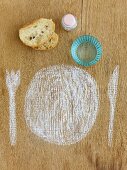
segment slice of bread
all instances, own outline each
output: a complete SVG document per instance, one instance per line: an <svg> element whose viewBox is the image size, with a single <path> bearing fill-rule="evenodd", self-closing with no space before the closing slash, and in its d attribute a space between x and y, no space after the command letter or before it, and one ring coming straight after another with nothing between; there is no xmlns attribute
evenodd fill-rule
<svg viewBox="0 0 127 170"><path fill-rule="evenodd" d="M55 26L54 22L50 19L47 19L41 18L37 20L32 22L31 24L25 26L19 30L19 36L21 40L24 44L37 50L46 50L54 48L57 45L58 41L58 36L55 32Z"/></svg>

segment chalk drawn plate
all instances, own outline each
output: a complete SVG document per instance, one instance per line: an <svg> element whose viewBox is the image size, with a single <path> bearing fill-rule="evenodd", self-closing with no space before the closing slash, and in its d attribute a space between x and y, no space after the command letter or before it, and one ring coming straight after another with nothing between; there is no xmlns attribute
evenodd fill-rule
<svg viewBox="0 0 127 170"><path fill-rule="evenodd" d="M95 81L92 76L83 70L76 67L68 66L60 65L62 66L54 66L38 71L35 75L28 88L25 99L25 115L26 123L33 133L40 137L44 140L53 143L61 145L66 145L73 144L80 141L84 137L85 137L92 127L96 119L99 101L98 100L99 96L98 95L97 85Z"/></svg>

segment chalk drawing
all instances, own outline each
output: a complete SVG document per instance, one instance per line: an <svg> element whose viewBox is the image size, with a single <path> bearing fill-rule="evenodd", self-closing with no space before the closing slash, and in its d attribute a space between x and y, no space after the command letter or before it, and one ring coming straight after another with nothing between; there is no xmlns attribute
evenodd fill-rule
<svg viewBox="0 0 127 170"><path fill-rule="evenodd" d="M111 146L112 144L113 129L114 119L115 108L116 104L117 90L118 83L119 73L119 66L116 66L116 67L113 72L113 73L110 78L108 86L108 95L110 103L110 118L109 123L108 138L108 145Z"/></svg>
<svg viewBox="0 0 127 170"><path fill-rule="evenodd" d="M17 71L16 73L12 70L10 74L7 70L6 73L6 84L8 89L9 95L9 107L10 117L9 121L10 127L10 141L11 145L15 145L16 141L16 107L15 100L16 90L17 90L20 83L20 71Z"/></svg>
<svg viewBox="0 0 127 170"><path fill-rule="evenodd" d="M36 73L29 86L26 95L25 100L25 104L24 108L26 123L33 133L40 137L46 141L57 144L62 145L66 145L73 144L80 141L84 137L85 137L92 127L96 119L98 109L99 101L99 95L97 86L96 82L90 74L83 70L76 67L68 66L60 65L62 66L52 66L41 70Z"/></svg>

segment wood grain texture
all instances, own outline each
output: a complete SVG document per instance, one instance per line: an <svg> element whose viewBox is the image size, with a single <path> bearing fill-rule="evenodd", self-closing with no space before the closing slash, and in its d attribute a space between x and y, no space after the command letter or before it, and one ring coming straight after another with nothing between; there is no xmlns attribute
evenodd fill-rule
<svg viewBox="0 0 127 170"><path fill-rule="evenodd" d="M127 116L126 112L127 102L127 80L126 76L127 72L127 50L126 46L127 42L127 0L35 0L0 0L0 38L1 42L0 49L0 169L3 170L127 170ZM99 86L100 92L100 106L98 116L95 124L89 134L80 142L76 144L68 146L59 146L45 142L35 135L30 132L26 125L24 117L24 100L26 93L27 87L35 73L42 68L57 64L67 64L77 66L89 72L96 80ZM52 18L56 24L56 31L59 35L59 43L57 47L50 51L36 51L23 45L18 38L18 31L21 26L40 17ZM78 65L73 61L70 55L70 47L72 42L77 36L83 34L90 34L97 37L101 42L103 46L103 57L99 63L91 67L85 68ZM17 109L17 144L12 147L9 141L9 100L5 80L5 75L6 69L21 70L21 85L18 90L16 95ZM107 89L109 78L116 65L120 65L120 74L115 116L113 140L113 148L108 148L108 137L109 109L109 102L107 94ZM60 22L63 15L69 12L77 16L78 20L78 28L74 31L68 33L61 28Z"/></svg>

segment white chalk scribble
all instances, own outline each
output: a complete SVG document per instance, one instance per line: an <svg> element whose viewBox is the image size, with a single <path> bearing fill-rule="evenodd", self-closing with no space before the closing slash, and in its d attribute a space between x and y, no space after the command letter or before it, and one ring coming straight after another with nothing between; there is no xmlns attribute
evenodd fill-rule
<svg viewBox="0 0 127 170"><path fill-rule="evenodd" d="M46 141L60 145L66 145L73 144L78 142L86 136L95 123L98 109L99 101L99 95L97 86L96 82L92 76L85 71L76 67L68 66L60 65L62 66L56 66L48 67L47 69L43 69L37 72L31 82L28 88L25 99L25 104L24 108L26 123L33 133L40 137Z"/></svg>
<svg viewBox="0 0 127 170"><path fill-rule="evenodd" d="M10 141L11 145L14 145L16 142L16 109L15 98L16 90L17 90L20 83L20 71L17 71L16 74L13 70L9 73L10 72L6 71L6 84L8 89L9 95L9 107L10 117L9 121L10 125Z"/></svg>
<svg viewBox="0 0 127 170"><path fill-rule="evenodd" d="M116 67L113 72L113 73L110 78L108 86L108 95L110 103L110 118L109 123L108 138L108 145L111 146L112 144L113 129L114 119L115 108L116 104L117 90L118 83L119 73L119 66L116 66Z"/></svg>

